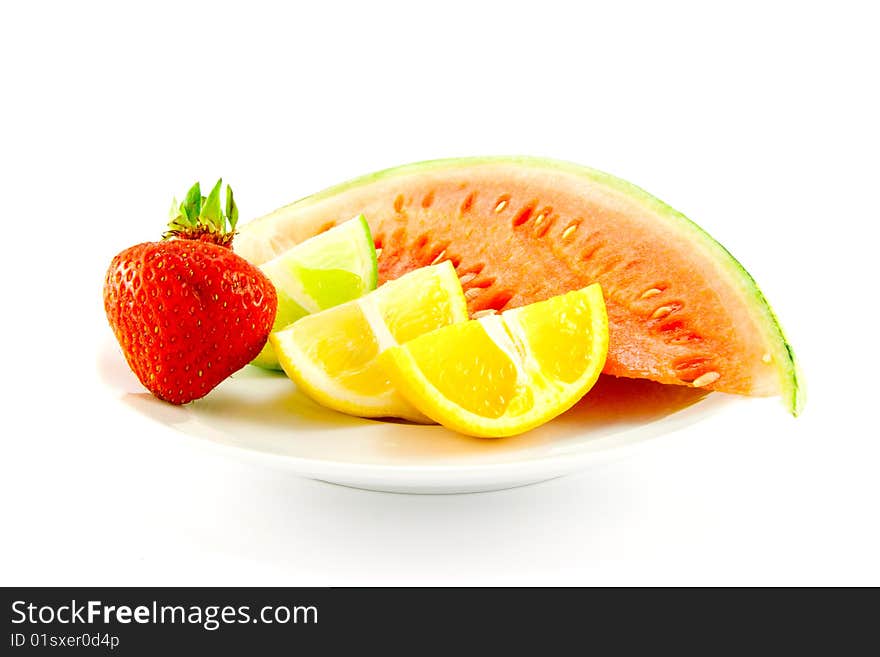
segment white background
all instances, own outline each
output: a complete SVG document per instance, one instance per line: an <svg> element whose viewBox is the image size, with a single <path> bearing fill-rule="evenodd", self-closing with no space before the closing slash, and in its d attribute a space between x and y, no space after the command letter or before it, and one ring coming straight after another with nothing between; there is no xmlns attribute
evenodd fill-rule
<svg viewBox="0 0 880 657"><path fill-rule="evenodd" d="M174 9L116 3L5 3L0 11L0 178L3 236L2 513L1 584L237 584L272 585L412 584L880 584L878 510L877 350L878 102L878 41L868 2L649 3L447 2L439 3L177 3ZM243 217L252 217L352 176L412 160L471 154L535 154L573 160L615 173L651 191L700 223L747 265L773 303L800 357L811 390L805 414L795 421L780 410L734 426L719 423L659 440L625 460L544 484L496 493L437 497L372 493L328 485L216 455L124 408L96 380L96 353L110 334L100 311L102 276L113 254L132 243L158 237L171 195L221 175L234 184Z"/></svg>

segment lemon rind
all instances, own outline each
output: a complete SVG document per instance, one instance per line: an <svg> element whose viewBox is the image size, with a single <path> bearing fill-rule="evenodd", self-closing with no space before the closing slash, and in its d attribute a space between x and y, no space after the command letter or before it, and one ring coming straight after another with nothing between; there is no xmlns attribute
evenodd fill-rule
<svg viewBox="0 0 880 657"><path fill-rule="evenodd" d="M531 359L527 343L523 345L526 353L520 375L529 377L538 393L535 397L532 412L515 416L503 415L497 418L489 418L473 413L450 401L426 378L407 345L393 347L379 355L379 360L395 388L408 402L422 413L448 428L467 435L489 438L498 438L519 434L542 425L572 407L592 388L601 373L608 347L607 315L601 289L597 283L576 292L585 296L590 312L591 339L594 343L591 352L597 355L580 378L569 384L549 380ZM515 315L503 317L505 324L518 322ZM487 320L498 321L495 316ZM514 327L513 332L520 333ZM528 384L528 380L520 383Z"/></svg>

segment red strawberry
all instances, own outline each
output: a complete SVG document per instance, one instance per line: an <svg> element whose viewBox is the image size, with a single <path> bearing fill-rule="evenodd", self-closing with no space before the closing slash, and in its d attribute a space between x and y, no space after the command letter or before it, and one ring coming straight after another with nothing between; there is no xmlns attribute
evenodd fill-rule
<svg viewBox="0 0 880 657"><path fill-rule="evenodd" d="M176 404L183 404L202 397L227 377L251 361L261 350L273 325L277 304L277 296L273 285L260 270L232 252L231 244L238 213L228 185L225 215L220 208L220 180L206 199L200 195L199 183L195 184L179 207L174 203L170 228L163 241L138 244L123 251L113 259L105 278L104 303L107 317L129 365L144 386L161 399Z"/></svg>

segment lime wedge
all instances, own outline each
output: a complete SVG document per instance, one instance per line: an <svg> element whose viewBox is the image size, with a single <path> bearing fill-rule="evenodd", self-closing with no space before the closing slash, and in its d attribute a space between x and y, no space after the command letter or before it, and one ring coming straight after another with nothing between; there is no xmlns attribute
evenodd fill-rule
<svg viewBox="0 0 880 657"><path fill-rule="evenodd" d="M362 214L354 218L302 242L259 267L275 285L278 297L278 306L273 331L282 329L305 316L359 298L377 287L377 258L368 223ZM271 343L268 343L251 364L270 369L282 369Z"/></svg>

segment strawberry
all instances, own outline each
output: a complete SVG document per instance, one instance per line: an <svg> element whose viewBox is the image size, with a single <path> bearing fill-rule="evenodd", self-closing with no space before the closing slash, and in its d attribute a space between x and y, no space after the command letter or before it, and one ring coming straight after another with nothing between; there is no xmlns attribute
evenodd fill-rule
<svg viewBox="0 0 880 657"><path fill-rule="evenodd" d="M231 190L227 185L225 214L220 208L220 186L219 180L206 199L202 197L198 182L190 189L183 203L174 202L169 230L161 241L138 244L119 253L110 264L104 283L104 305L109 322L129 365L143 385L157 397L174 404L183 404L202 397L230 375L249 363L261 350L273 325L277 304L275 287L262 272L232 251L231 246L238 214Z"/></svg>

